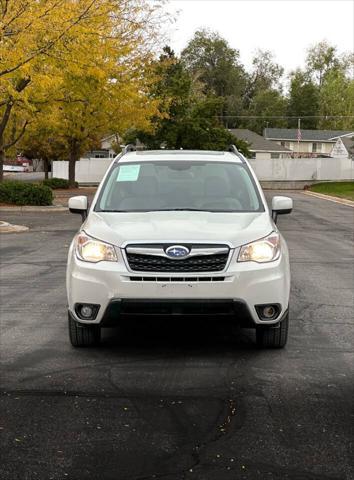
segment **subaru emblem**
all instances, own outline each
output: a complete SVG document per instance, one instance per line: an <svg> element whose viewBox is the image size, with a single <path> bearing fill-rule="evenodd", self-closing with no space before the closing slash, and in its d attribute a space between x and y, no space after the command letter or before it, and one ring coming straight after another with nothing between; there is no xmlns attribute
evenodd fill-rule
<svg viewBox="0 0 354 480"><path fill-rule="evenodd" d="M171 246L166 249L166 255L169 257L173 259L182 259L189 255L190 251L187 247L182 246L178 245L173 245L175 246Z"/></svg>

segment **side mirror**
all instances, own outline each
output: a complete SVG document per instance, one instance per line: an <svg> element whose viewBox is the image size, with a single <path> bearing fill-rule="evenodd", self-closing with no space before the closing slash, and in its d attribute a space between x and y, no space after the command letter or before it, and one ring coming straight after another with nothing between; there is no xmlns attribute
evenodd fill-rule
<svg viewBox="0 0 354 480"><path fill-rule="evenodd" d="M88 204L88 200L86 196L74 196L76 197L71 197L68 202L68 206L71 213L80 214L82 217L82 221L84 221L87 217Z"/></svg>
<svg viewBox="0 0 354 480"><path fill-rule="evenodd" d="M293 208L293 201L291 198L282 196L274 196L272 199L272 217L275 222L277 221L277 216L280 214L290 214Z"/></svg>

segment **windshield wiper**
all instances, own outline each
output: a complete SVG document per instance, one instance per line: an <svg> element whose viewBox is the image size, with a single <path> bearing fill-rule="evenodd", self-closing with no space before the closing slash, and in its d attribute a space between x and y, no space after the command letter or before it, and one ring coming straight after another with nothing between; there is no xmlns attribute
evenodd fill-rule
<svg viewBox="0 0 354 480"><path fill-rule="evenodd" d="M110 209L108 210L97 210L98 212L103 213L114 213L118 212L119 214L119 212L124 213L128 213L131 211L125 210L120 210Z"/></svg>
<svg viewBox="0 0 354 480"><path fill-rule="evenodd" d="M165 209L161 209L141 210L120 210L116 209L102 210L98 210L98 212L103 213L145 213L149 212L170 211L186 211L207 212L211 212L213 211L203 209L191 208L169 208Z"/></svg>
<svg viewBox="0 0 354 480"><path fill-rule="evenodd" d="M193 208L168 208L164 209L150 210L151 211L190 211L207 212L212 212L209 210Z"/></svg>

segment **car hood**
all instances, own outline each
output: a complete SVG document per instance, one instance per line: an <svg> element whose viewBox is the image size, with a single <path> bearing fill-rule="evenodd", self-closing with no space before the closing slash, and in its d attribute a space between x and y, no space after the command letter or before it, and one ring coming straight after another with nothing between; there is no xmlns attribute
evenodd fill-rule
<svg viewBox="0 0 354 480"><path fill-rule="evenodd" d="M268 235L274 228L271 218L267 212L243 213L195 212L179 211L115 213L91 212L82 228L88 235L120 247L128 243L181 243L192 242L221 243L225 242L235 247L245 244Z"/></svg>

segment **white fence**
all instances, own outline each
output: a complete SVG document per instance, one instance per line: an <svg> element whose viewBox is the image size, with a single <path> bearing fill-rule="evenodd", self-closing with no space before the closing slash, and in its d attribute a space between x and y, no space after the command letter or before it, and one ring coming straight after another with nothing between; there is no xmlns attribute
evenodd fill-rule
<svg viewBox="0 0 354 480"><path fill-rule="evenodd" d="M250 160L250 163L254 169L260 181L290 182L303 181L307 182L323 180L349 180L354 179L354 161L350 159L330 158L303 158L295 159L287 158L285 159L266 159ZM89 159L83 159L76 163L76 179L79 183L86 184L95 184L100 182L104 174L112 161L112 159L106 158L93 158ZM68 179L68 161L53 161L53 177Z"/></svg>
<svg viewBox="0 0 354 480"><path fill-rule="evenodd" d="M251 160L249 161L260 181L301 181L336 180L347 180L354 179L354 161L347 158L291 158L281 159Z"/></svg>
<svg viewBox="0 0 354 480"><path fill-rule="evenodd" d="M89 159L82 159L76 163L76 181L81 184L95 184L99 183L102 179L109 166L113 159L107 158L91 158ZM54 161L53 163L52 176L58 178L68 179L68 161Z"/></svg>

